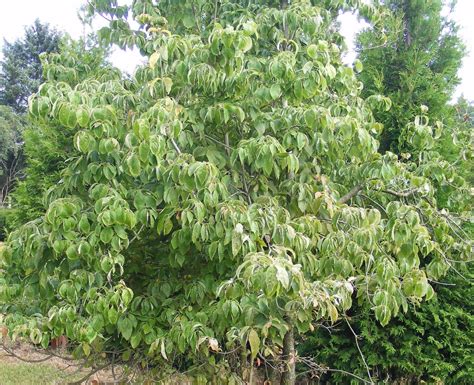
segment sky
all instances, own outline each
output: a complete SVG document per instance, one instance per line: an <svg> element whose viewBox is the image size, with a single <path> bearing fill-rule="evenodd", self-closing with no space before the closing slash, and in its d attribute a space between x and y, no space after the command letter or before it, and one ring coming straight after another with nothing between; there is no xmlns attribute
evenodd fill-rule
<svg viewBox="0 0 474 385"><path fill-rule="evenodd" d="M0 15L0 49L5 39L10 42L22 36L25 26L32 24L36 18L48 23L59 30L65 31L75 38L82 36L83 28L77 16L77 11L81 5L85 3L85 0L17 0L5 2L2 6L2 11ZM468 100L474 100L474 24L472 20L474 15L474 0L458 0L453 19L460 25L460 33L467 47L468 51L459 74L462 80L456 91L455 98L463 94ZM131 73L137 65L143 60L137 52L126 52L116 49L113 53L111 59L114 64L122 70ZM361 27L354 15L344 15L340 17L342 32L346 38L350 48L353 38ZM351 62L355 56L354 52L349 52L345 59L347 63ZM98 19L94 26L96 28L106 24Z"/></svg>

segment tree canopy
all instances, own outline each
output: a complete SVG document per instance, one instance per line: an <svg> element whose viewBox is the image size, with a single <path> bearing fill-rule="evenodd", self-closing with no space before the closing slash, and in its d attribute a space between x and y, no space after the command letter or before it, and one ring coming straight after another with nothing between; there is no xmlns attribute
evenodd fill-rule
<svg viewBox="0 0 474 385"><path fill-rule="evenodd" d="M9 106L17 112L23 112L27 109L28 98L31 94L37 91L39 86L43 82L43 77L40 56L43 53L57 52L61 36L55 29L50 28L48 24L42 24L37 18L33 25L26 27L24 37L12 43L4 41L3 52L3 59L0 63L0 104Z"/></svg>
<svg viewBox="0 0 474 385"><path fill-rule="evenodd" d="M40 216L45 210L43 195L61 180L60 171L65 168L67 161L73 153L73 146L72 139L76 131L59 125L46 124L37 120L23 131L23 145L22 149L25 166L23 170L24 177L16 183L16 188L10 194L10 201L14 209L8 219L7 228L12 229ZM75 69L76 82L89 77L94 77L99 79L110 70L110 65L107 60L108 50L98 45L97 39L92 36L85 39L75 41L67 37L62 38L59 48L59 52L50 54L42 60L42 65L46 73L51 69L55 71L68 71L70 67Z"/></svg>
<svg viewBox="0 0 474 385"><path fill-rule="evenodd" d="M459 81L458 71L464 56L465 48L457 32L459 27L452 21L450 13L442 12L444 6L448 7L452 6L452 1L438 0L429 1L409 0L386 0L381 3L393 13L385 22L385 29L367 29L358 36L357 45L360 51L359 58L365 65L360 77L364 85L363 96L382 94L392 99L393 107L389 112L376 112L374 117L386 127L380 138L382 151L390 150L396 152L412 152L413 148L405 133L406 127L414 121L416 115L420 115L420 107L426 106L432 126L437 121L448 125L452 123L448 104Z"/></svg>
<svg viewBox="0 0 474 385"><path fill-rule="evenodd" d="M128 79L112 68L79 76L74 60L63 59L50 63L45 81L29 104L30 115L37 123L74 131L72 157L61 175L61 182L45 196L47 209L43 215L12 232L1 256L0 301L11 334L29 336L33 342L47 346L51 338L66 335L76 347L76 353L97 362L105 351L116 362L145 359L160 367L161 377L169 370L184 370L202 382L234 383L252 378L255 358L280 367L282 385L295 383L295 336L307 334L321 321L337 322L356 302L371 304L373 319L385 326L393 316L434 295L430 281L444 276L454 261L469 259L471 244L457 231L457 221L448 210L438 210L432 175L426 172L430 158L404 159L391 152L379 153L378 137L383 125L375 120L372 112L390 108L390 100L382 95L360 96L363 85L355 73L363 69L358 61L353 69L341 63L342 39L336 28L336 16L341 8L355 8L377 26L384 19L383 11L359 1L194 1L167 1L135 0L130 7L117 5L116 1L90 0L90 10L112 20L99 34L103 41L126 47L137 46L149 62ZM407 128L419 155L433 147L434 131L422 111ZM132 31L127 19L128 12L141 27Z"/></svg>
<svg viewBox="0 0 474 385"><path fill-rule="evenodd" d="M419 155L407 128L423 107L427 119L438 125L439 138L430 150L422 152L421 156L432 161L425 164L425 174L433 178L438 207L447 208L455 215L473 207L468 190L458 187L466 183L465 178L469 179L472 187L472 122L469 117L469 104L464 100L452 106L449 102L458 80L457 75L464 49L457 34L457 27L442 8L442 1L392 0L383 3L392 11L393 18L388 17L384 22L389 32L385 37L375 29L369 27L358 36L359 59L365 69L358 75L364 84L363 94L368 96L375 92L383 92L391 97L392 107L387 111L377 111L375 117L385 123L380 138L382 144L380 151L394 150L400 157L410 156L416 159ZM400 314L384 326L374 323L369 304L360 305L350 311L350 324L343 322L331 329L320 328L300 346L300 355L312 355L320 364L327 363L363 375L367 370L365 362L374 375L389 383L408 382L412 383L440 381L446 384L470 384L474 368L470 358L474 354L470 329L474 315L471 304L464 299L472 296L472 269L461 264L440 282L434 282L436 297L433 301L424 302L412 312ZM347 377L339 373L329 372L321 380L347 384ZM472 239L472 225L460 222L462 236ZM359 339L358 345L354 343L355 337Z"/></svg>

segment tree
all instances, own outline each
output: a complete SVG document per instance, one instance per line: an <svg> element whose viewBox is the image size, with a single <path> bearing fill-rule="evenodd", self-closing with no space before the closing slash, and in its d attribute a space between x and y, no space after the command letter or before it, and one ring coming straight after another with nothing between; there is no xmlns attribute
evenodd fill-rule
<svg viewBox="0 0 474 385"><path fill-rule="evenodd" d="M334 327L319 328L300 345L299 352L302 356L313 356L318 363L345 370L363 376L367 370L361 356L361 352L374 378L389 384L397 383L442 383L448 385L471 384L474 373L474 366L471 358L474 352L472 323L474 322L474 309L469 299L473 294L473 285L452 270L441 284L433 284L436 288L436 295L434 299L425 303L408 313L396 317L385 327L381 327L372 321L371 309L367 306L356 307L350 311L355 316L350 318L351 328L343 321ZM348 384L347 377L338 373L327 372L321 379L321 383ZM467 271L461 274L472 281L473 271L470 263ZM356 337L359 341L360 353L354 341Z"/></svg>
<svg viewBox="0 0 474 385"><path fill-rule="evenodd" d="M385 45L379 30L371 28L365 31L358 37L359 55L364 71L359 75L365 86L365 95L382 92L390 96L393 104L389 111L379 111L374 115L385 124L381 137L381 151L394 150L402 158L410 157L416 162L430 161L420 167L422 174L432 180L438 207L447 209L455 216L468 216L472 206L468 187L472 185L472 123L469 118L468 103L462 101L455 106L448 104L458 80L457 74L464 51L455 24L449 21L449 16L441 17L443 1L392 0L384 2L398 17L385 19L386 30L391 31ZM369 366L373 376L388 382L412 382L441 380L445 383L471 383L473 369L469 359L473 353L469 325L474 317L471 305L465 300L473 290L469 280L459 278L458 274L472 276L472 269L466 273L462 266L457 265L458 273L452 273L440 284L435 282L438 293L436 300L422 304L412 313L400 314L383 327L372 322L369 303L352 310L351 327L343 322L329 333L322 327L301 346L301 354L311 354L319 360L363 374ZM423 109L426 120L438 124L438 140L429 148L420 153L414 140L422 139L411 135L414 117ZM463 238L472 239L472 224L451 222ZM346 383L346 379L337 373L328 373L325 379L332 382ZM360 350L354 344L354 332L358 335ZM360 359L363 352L366 362ZM426 130L424 135L433 135Z"/></svg>
<svg viewBox="0 0 474 385"><path fill-rule="evenodd" d="M27 107L27 99L32 93L36 92L43 79L43 75L40 57L41 53L57 52L61 36L59 32L50 28L48 24L42 24L38 19L30 26L25 28L25 36L21 39L17 39L14 43L4 42L3 53L3 60L1 61L0 76L0 103L11 107L17 112L24 112Z"/></svg>
<svg viewBox="0 0 474 385"><path fill-rule="evenodd" d="M459 81L458 73L465 51L464 46L457 32L459 27L450 19L450 15L442 15L443 6L454 6L443 0L425 1L415 0L386 0L382 3L393 12L396 18L388 18L385 22L386 29L367 29L358 36L357 45L360 52L359 59L365 65L360 77L364 85L363 95L382 94L391 98L393 105L389 112L381 111L375 114L376 119L385 125L380 138L381 151L412 152L412 148L404 131L419 113L422 105L429 109L427 115L434 126L437 120L448 126L452 123L453 115L448 104ZM385 41L385 46L370 49Z"/></svg>
<svg viewBox="0 0 474 385"><path fill-rule="evenodd" d="M25 119L15 113L10 107L4 106L0 106L0 187L0 207L6 205L6 199L21 169L22 158L21 155L21 138L22 132L25 126Z"/></svg>
<svg viewBox="0 0 474 385"><path fill-rule="evenodd" d="M433 296L428 279L438 279L446 273L451 260L469 258L470 244L458 238L448 219L451 213L438 211L431 181L418 170L426 163L401 161L392 153L379 154L375 136L382 126L373 119L371 108L386 108L390 104L384 96L359 97L362 86L352 69L341 64L341 38L335 29L340 1L326 1L322 7L307 1L159 1L137 0L129 7L102 0L90 2L90 8L113 21L99 33L103 40L125 46L138 46L150 62L131 78L86 78L78 82L74 69L47 71L47 81L31 101L30 113L39 122L75 130L73 158L62 173L62 183L48 194L46 214L12 232L2 254L2 311L11 334L29 336L33 342L47 346L51 338L66 334L78 354L89 358L91 366L103 364L105 352L110 362L148 362L162 378L170 370L184 371L201 382L230 383L253 380L255 361L280 369L282 384L295 384L295 339L313 329L316 322L335 321L352 307L353 298L373 304L374 318L384 324L410 304ZM354 1L352 5L375 21L383 18L374 7ZM130 11L141 28L133 32L125 18ZM424 119L418 119L414 135L429 129ZM418 141L419 151L432 145L433 137Z"/></svg>
<svg viewBox="0 0 474 385"><path fill-rule="evenodd" d="M4 205L8 195L23 172L24 159L22 145L24 141L21 136L24 128L26 128L25 119L22 115L27 105L27 99L32 93L37 91L38 87L43 80L40 59L40 54L57 50L60 37L59 33L50 29L47 24L41 24L37 19L32 26L25 28L25 35L23 39L19 39L13 43L4 42L3 54L4 58L0 63L0 94L1 116L2 144L3 155L0 160L1 164L1 183L0 204ZM15 212L10 210L2 210L1 219L2 234Z"/></svg>
<svg viewBox="0 0 474 385"><path fill-rule="evenodd" d="M10 191L13 187L16 180L21 173L23 160L21 152L21 136L26 124L25 119L21 116L17 115L10 107L4 106L0 106L0 241L4 241L6 223L9 219L11 214L11 210L9 210L11 203L8 197Z"/></svg>
<svg viewBox="0 0 474 385"><path fill-rule="evenodd" d="M15 228L41 215L45 211L43 195L52 187L59 183L61 179L61 174L73 152L72 139L76 131L56 124L46 124L37 120L34 126L27 128L23 134L23 151L26 165L23 171L26 176L18 183L16 189L9 195L15 210L10 216L7 224L10 229ZM75 41L66 37L62 39L58 53L52 53L44 57L42 63L46 73L58 80L65 76L70 76L73 70L72 86L88 78L105 80L114 73L118 76L118 72L112 70L107 60L108 50L100 47L96 39L91 35L84 40Z"/></svg>

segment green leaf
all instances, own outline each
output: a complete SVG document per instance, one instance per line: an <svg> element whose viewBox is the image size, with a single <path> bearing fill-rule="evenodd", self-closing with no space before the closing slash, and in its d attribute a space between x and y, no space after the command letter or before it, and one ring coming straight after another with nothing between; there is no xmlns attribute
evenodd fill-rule
<svg viewBox="0 0 474 385"><path fill-rule="evenodd" d="M238 254L242 247L242 239L241 234L238 233L234 231L232 238L232 255L235 256Z"/></svg>
<svg viewBox="0 0 474 385"><path fill-rule="evenodd" d="M332 323L334 323L337 321L338 317L338 313L337 309L333 304L329 303L328 306L328 312Z"/></svg>
<svg viewBox="0 0 474 385"><path fill-rule="evenodd" d="M79 222L79 228L82 233L87 234L90 232L90 224L87 218L87 215L83 214Z"/></svg>
<svg viewBox="0 0 474 385"><path fill-rule="evenodd" d="M281 88L279 84L273 84L270 88L270 94L272 98L272 99L276 99L280 97L282 93Z"/></svg>
<svg viewBox="0 0 474 385"><path fill-rule="evenodd" d="M72 110L69 106L65 104L61 108L59 112L59 122L63 125L70 128L74 128L76 126L77 120L76 115L76 111Z"/></svg>
<svg viewBox="0 0 474 385"><path fill-rule="evenodd" d="M250 345L252 359L256 357L259 351L260 347L260 339L257 333L254 329L250 329L248 336L248 341Z"/></svg>
<svg viewBox="0 0 474 385"><path fill-rule="evenodd" d="M30 333L30 339L33 344L40 344L40 343L42 339L42 332L37 328L33 328Z"/></svg>
<svg viewBox="0 0 474 385"><path fill-rule="evenodd" d="M308 56L312 58L312 59L316 59L318 55L318 47L314 44L312 44L307 47L307 52Z"/></svg>
<svg viewBox="0 0 474 385"><path fill-rule="evenodd" d="M91 352L91 348L89 344L85 343L82 343L82 349L85 356L87 357L89 356Z"/></svg>
<svg viewBox="0 0 474 385"><path fill-rule="evenodd" d="M380 322L382 326L386 326L390 320L391 318L391 313L389 308L385 305L379 305L374 308L375 312L376 319Z"/></svg>
<svg viewBox="0 0 474 385"><path fill-rule="evenodd" d="M83 153L87 153L91 151L95 148L96 142L94 137L89 133L85 131L81 131L77 132L74 138L74 144L76 148L77 149Z"/></svg>
<svg viewBox="0 0 474 385"><path fill-rule="evenodd" d="M165 87L166 93L169 94L171 90L173 83L172 79L168 77L164 77L162 80L163 83Z"/></svg>
<svg viewBox="0 0 474 385"><path fill-rule="evenodd" d="M159 52L155 52L151 54L149 58L149 67L153 69L156 65L160 57L160 56Z"/></svg>
<svg viewBox="0 0 474 385"><path fill-rule="evenodd" d="M167 235L171 232L173 228L173 224L170 218L166 218L163 224L163 235Z"/></svg>
<svg viewBox="0 0 474 385"><path fill-rule="evenodd" d="M245 52L249 51L252 47L252 39L248 36L241 36L239 43L239 49L244 52Z"/></svg>
<svg viewBox="0 0 474 385"><path fill-rule="evenodd" d="M113 228L107 227L103 229L102 230L100 234L100 240L104 243L110 243L114 234Z"/></svg>
<svg viewBox="0 0 474 385"><path fill-rule="evenodd" d="M142 337L141 333L138 332L138 333L133 334L130 340L131 347L134 349L137 348L141 341Z"/></svg>
<svg viewBox="0 0 474 385"><path fill-rule="evenodd" d="M114 325L117 324L119 315L118 314L117 310L115 308L111 307L109 309L107 314L109 322Z"/></svg>
<svg viewBox="0 0 474 385"><path fill-rule="evenodd" d="M130 175L134 177L138 177L141 173L141 168L140 161L137 155L133 154L131 154L127 157L126 162Z"/></svg>
<svg viewBox="0 0 474 385"><path fill-rule="evenodd" d="M90 118L89 113L87 109L83 107L79 107L76 112L76 116L77 122L79 125L79 126L83 127L83 128L87 126L90 120Z"/></svg>
<svg viewBox="0 0 474 385"><path fill-rule="evenodd" d="M130 340L133 330L133 325L131 321L130 321L128 317L121 317L118 321L117 326L120 333L121 333L125 340Z"/></svg>
<svg viewBox="0 0 474 385"><path fill-rule="evenodd" d="M363 65L361 61L357 59L354 62L354 67L357 73L363 72L362 71L363 69Z"/></svg>
<svg viewBox="0 0 474 385"><path fill-rule="evenodd" d="M276 267L275 265L277 271L276 276L277 280L281 283L284 288L287 289L289 288L289 284L290 282L288 272L281 266L277 264Z"/></svg>

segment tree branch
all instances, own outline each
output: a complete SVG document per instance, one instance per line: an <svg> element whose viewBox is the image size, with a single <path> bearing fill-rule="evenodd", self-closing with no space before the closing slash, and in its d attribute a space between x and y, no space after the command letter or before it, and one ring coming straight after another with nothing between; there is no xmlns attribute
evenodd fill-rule
<svg viewBox="0 0 474 385"><path fill-rule="evenodd" d="M338 203L344 204L355 196L364 188L364 184L361 184L354 187L346 194L339 199Z"/></svg>
<svg viewBox="0 0 474 385"><path fill-rule="evenodd" d="M176 142L172 137L171 140L171 141L174 147L178 154L181 154L182 153Z"/></svg>
<svg viewBox="0 0 474 385"><path fill-rule="evenodd" d="M349 322L346 316L344 316L344 319L352 333L353 334L357 349L358 349L360 356L363 362L366 369L369 380L372 385L373 382L372 378L371 376L369 367L367 363L360 347L358 341L359 336L356 334Z"/></svg>
<svg viewBox="0 0 474 385"><path fill-rule="evenodd" d="M400 192L388 189L386 190L382 190L380 191L397 197L408 197L418 192L419 192L419 190L418 188L414 188L414 189L407 190Z"/></svg>

